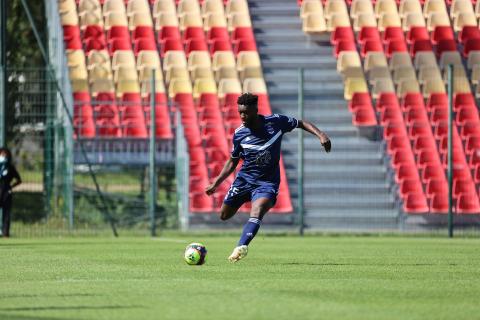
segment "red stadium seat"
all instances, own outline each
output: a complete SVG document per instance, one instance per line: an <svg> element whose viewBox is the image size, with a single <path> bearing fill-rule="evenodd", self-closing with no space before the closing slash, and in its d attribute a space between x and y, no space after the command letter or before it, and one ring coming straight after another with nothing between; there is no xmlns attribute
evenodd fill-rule
<svg viewBox="0 0 480 320"><path fill-rule="evenodd" d="M465 44L467 40L472 39L480 39L480 30L475 26L464 26L458 36L458 39L460 43Z"/></svg>
<svg viewBox="0 0 480 320"><path fill-rule="evenodd" d="M448 205L448 193L440 193L438 194L434 194L430 201L430 212L433 213L447 213L449 208Z"/></svg>
<svg viewBox="0 0 480 320"><path fill-rule="evenodd" d="M80 29L78 25L64 25L63 28L63 38L66 43L72 39L80 39Z"/></svg>
<svg viewBox="0 0 480 320"><path fill-rule="evenodd" d="M226 39L215 39L210 47L210 53L213 57L213 54L217 51L232 51L232 48L230 42Z"/></svg>
<svg viewBox="0 0 480 320"><path fill-rule="evenodd" d="M434 109L435 108L439 108L436 106L440 106L443 108L447 108L448 106L448 97L446 93L433 93L429 96L426 107L430 111Z"/></svg>
<svg viewBox="0 0 480 320"><path fill-rule="evenodd" d="M432 136L417 136L414 141L413 148L414 153L417 154L424 150L429 150L436 151L436 145L435 141Z"/></svg>
<svg viewBox="0 0 480 320"><path fill-rule="evenodd" d="M401 40L405 43L405 39L403 31L401 27L399 27L389 26L385 28L385 30L382 35L382 41L386 44L393 40Z"/></svg>
<svg viewBox="0 0 480 320"><path fill-rule="evenodd" d="M129 39L119 38L113 38L109 40L110 52L110 53L112 56L114 52L118 50L132 50L132 48Z"/></svg>
<svg viewBox="0 0 480 320"><path fill-rule="evenodd" d="M245 51L257 51L257 49L255 41L251 39L240 39L238 42L234 43L234 51L235 55L238 55L240 52Z"/></svg>
<svg viewBox="0 0 480 320"><path fill-rule="evenodd" d="M399 191L401 196L404 200L408 195L409 194L413 193L418 194L423 194L422 184L418 178L416 179L406 179L401 181L400 183L400 187Z"/></svg>
<svg viewBox="0 0 480 320"><path fill-rule="evenodd" d="M395 181L400 184L403 180L412 180L410 179L418 180L418 171L415 165L410 163L405 163L407 164L401 164L398 168L395 173Z"/></svg>
<svg viewBox="0 0 480 320"><path fill-rule="evenodd" d="M471 179L457 179L453 181L453 195L456 199L457 198L462 194L474 194L476 193L475 189L475 185Z"/></svg>
<svg viewBox="0 0 480 320"><path fill-rule="evenodd" d="M467 105L475 107L475 105L476 105L474 96L470 93L458 93L454 95L454 109L459 109L459 106L462 105Z"/></svg>
<svg viewBox="0 0 480 320"><path fill-rule="evenodd" d="M384 124L383 123L384 129L384 138L388 139L394 136L407 136L407 132L404 125L403 121L391 121Z"/></svg>
<svg viewBox="0 0 480 320"><path fill-rule="evenodd" d="M186 28L183 34L183 40L185 43L190 39L201 39L205 41L205 35L204 31L202 27L191 27L191 26Z"/></svg>
<svg viewBox="0 0 480 320"><path fill-rule="evenodd" d="M332 45L336 45L339 41L346 41L353 42L354 40L354 35L352 30L351 27L336 27L332 33L331 34L331 40L330 40Z"/></svg>
<svg viewBox="0 0 480 320"><path fill-rule="evenodd" d="M432 34L432 44L436 45L440 43L441 40L453 40L455 39L453 31L451 27L449 26L436 26Z"/></svg>
<svg viewBox="0 0 480 320"><path fill-rule="evenodd" d="M178 27L174 26L165 26L159 31L158 36L158 42L162 42L163 40L168 38L181 39L180 31L179 31Z"/></svg>
<svg viewBox="0 0 480 320"><path fill-rule="evenodd" d="M406 149L399 149L395 151L393 155L391 164L394 169L398 169L400 165L405 164L410 164L415 165L415 163L413 155L410 149L408 148L404 148Z"/></svg>
<svg viewBox="0 0 480 320"><path fill-rule="evenodd" d="M85 29L83 35L83 39L85 40L91 38L104 38L104 32L102 27L98 25L88 25Z"/></svg>
<svg viewBox="0 0 480 320"><path fill-rule="evenodd" d="M419 167L423 169L424 168L428 165L436 165L440 166L441 165L438 154L436 150L421 150L419 154L418 159L418 163Z"/></svg>
<svg viewBox="0 0 480 320"><path fill-rule="evenodd" d="M188 40L187 41L185 51L187 55L187 56L193 51L208 51L208 48L206 43L204 39L197 38L193 38Z"/></svg>
<svg viewBox="0 0 480 320"><path fill-rule="evenodd" d="M373 126L377 125L377 122L373 109L369 108L362 108L364 109L359 109L354 113L352 123L357 126Z"/></svg>
<svg viewBox="0 0 480 320"><path fill-rule="evenodd" d="M468 137L467 140L465 147L465 153L468 155L470 155L479 151L480 151L480 135L472 135Z"/></svg>
<svg viewBox="0 0 480 320"><path fill-rule="evenodd" d="M457 50L457 44L455 40L453 39L440 39L438 43L436 49L436 53L437 57L441 57L442 53L447 52L452 52L450 51L456 52Z"/></svg>
<svg viewBox="0 0 480 320"><path fill-rule="evenodd" d="M243 39L255 41L255 39L253 31L251 27L238 27L234 29L231 36L232 41Z"/></svg>
<svg viewBox="0 0 480 320"><path fill-rule="evenodd" d="M375 40L366 40L362 46L361 49L361 56L364 57L365 57L368 52L383 52L383 46L379 38Z"/></svg>
<svg viewBox="0 0 480 320"><path fill-rule="evenodd" d="M404 40L402 39L393 39L389 41L388 40L387 45L386 54L388 58L390 58L394 52L408 52L408 49L406 44Z"/></svg>
<svg viewBox="0 0 480 320"><path fill-rule="evenodd" d="M110 40L114 38L117 38L130 39L129 30L128 32L128 27L122 26L113 26L108 30L107 35L107 39Z"/></svg>
<svg viewBox="0 0 480 320"><path fill-rule="evenodd" d="M167 38L165 39L164 39L162 44L161 45L161 57L163 58L168 51L183 51L184 49L180 39L174 38Z"/></svg>
<svg viewBox="0 0 480 320"><path fill-rule="evenodd" d="M444 171L442 167L435 164L430 164L432 165L426 165L422 171L422 180L423 182L427 182L432 179L440 179L445 180L446 176Z"/></svg>
<svg viewBox="0 0 480 320"><path fill-rule="evenodd" d="M356 48L355 42L350 40L341 40L335 45L334 52L335 57L338 58L339 53L343 51L354 51L358 50Z"/></svg>
<svg viewBox="0 0 480 320"><path fill-rule="evenodd" d="M463 54L463 55L466 59L471 51L480 51L480 40L479 42L477 38L471 38L467 40L466 41L464 45Z"/></svg>
<svg viewBox="0 0 480 320"><path fill-rule="evenodd" d="M461 194L457 200L456 211L457 214L476 214L480 213L480 205L478 197L476 193L471 193L467 194Z"/></svg>
<svg viewBox="0 0 480 320"><path fill-rule="evenodd" d="M157 48L154 39L148 38L137 38L134 43L134 52L135 56L137 56L139 52L144 50L157 51Z"/></svg>
<svg viewBox="0 0 480 320"><path fill-rule="evenodd" d="M414 40L414 41L410 48L410 53L413 58L417 53L417 52L426 51L432 51L432 46L430 42L430 40L424 39L417 39L419 40Z"/></svg>
<svg viewBox="0 0 480 320"><path fill-rule="evenodd" d="M352 98L349 102L348 106L350 110L351 111L352 111L357 108L357 106L361 105L362 106L372 106L372 103L369 92L357 92L353 93Z"/></svg>
<svg viewBox="0 0 480 320"><path fill-rule="evenodd" d="M396 150L402 149L406 149L410 148L410 143L409 139L405 136L394 136L389 139L387 139L387 151L390 155L394 154Z"/></svg>
<svg viewBox="0 0 480 320"><path fill-rule="evenodd" d="M429 40L430 38L427 30L426 27L417 27L413 26L415 27L411 27L407 34L407 43L410 44L418 40Z"/></svg>
<svg viewBox="0 0 480 320"><path fill-rule="evenodd" d="M83 49L81 40L79 39L81 38L68 38L70 39L66 39L65 44L66 49L75 50L81 50Z"/></svg>
<svg viewBox="0 0 480 320"><path fill-rule="evenodd" d="M74 124L75 134L78 139L78 137L85 138L91 138L95 137L95 126L92 118L85 118L83 119L74 119Z"/></svg>
<svg viewBox="0 0 480 320"><path fill-rule="evenodd" d="M208 44L211 44L212 43L214 39L220 39L229 40L229 36L227 28L223 27L211 27L207 34L207 40Z"/></svg>
<svg viewBox="0 0 480 320"><path fill-rule="evenodd" d="M473 135L480 136L480 127L477 121L466 121L462 127L460 133L461 138L463 139L467 139L467 137Z"/></svg>
<svg viewBox="0 0 480 320"><path fill-rule="evenodd" d="M404 207L405 212L412 214L428 213L429 209L426 199L422 193L411 193L406 196L406 200L404 202Z"/></svg>
<svg viewBox="0 0 480 320"><path fill-rule="evenodd" d="M137 26L134 30L132 34L133 41L134 40L141 38L144 38L149 39L154 41L155 39L155 35L152 27L148 26Z"/></svg>
<svg viewBox="0 0 480 320"><path fill-rule="evenodd" d="M421 93L407 93L403 98L401 104L402 109L405 111L414 108L414 109L419 108L424 108L424 99Z"/></svg>
<svg viewBox="0 0 480 320"><path fill-rule="evenodd" d="M432 198L435 194L441 194L448 193L448 184L446 179L444 178L433 178L427 181L426 194L428 198Z"/></svg>
<svg viewBox="0 0 480 320"><path fill-rule="evenodd" d="M365 43L366 41L371 40L380 42L381 38L377 27L362 27L359 33L358 34L358 42L361 44Z"/></svg>
<svg viewBox="0 0 480 320"><path fill-rule="evenodd" d="M207 212L211 212L213 211L213 207L212 198L208 197L205 193L201 192L199 193L195 193L191 194L190 199L190 212L194 212L192 213L199 212L203 212L203 213Z"/></svg>
<svg viewBox="0 0 480 320"><path fill-rule="evenodd" d="M457 112L456 119L456 123L460 125L464 125L467 122L473 121L476 122L480 121L479 117L478 112L476 109L470 108L464 108L466 109L461 109Z"/></svg>

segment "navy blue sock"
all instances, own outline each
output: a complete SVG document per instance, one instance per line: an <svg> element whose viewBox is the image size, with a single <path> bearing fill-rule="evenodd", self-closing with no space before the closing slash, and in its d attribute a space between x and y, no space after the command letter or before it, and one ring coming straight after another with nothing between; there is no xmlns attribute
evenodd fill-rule
<svg viewBox="0 0 480 320"><path fill-rule="evenodd" d="M244 245L248 245L255 236L259 229L260 228L261 220L260 220L256 218L250 218L246 224L244 226L242 235L238 243L238 246Z"/></svg>

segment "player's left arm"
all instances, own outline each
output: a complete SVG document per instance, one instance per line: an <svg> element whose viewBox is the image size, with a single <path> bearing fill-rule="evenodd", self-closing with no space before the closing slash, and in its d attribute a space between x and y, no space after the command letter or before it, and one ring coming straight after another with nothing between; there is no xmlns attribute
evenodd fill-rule
<svg viewBox="0 0 480 320"><path fill-rule="evenodd" d="M302 129L316 136L320 141L326 152L330 152L331 148L331 142L327 134L322 131L313 124L311 122L304 120L298 120L298 125L297 127Z"/></svg>

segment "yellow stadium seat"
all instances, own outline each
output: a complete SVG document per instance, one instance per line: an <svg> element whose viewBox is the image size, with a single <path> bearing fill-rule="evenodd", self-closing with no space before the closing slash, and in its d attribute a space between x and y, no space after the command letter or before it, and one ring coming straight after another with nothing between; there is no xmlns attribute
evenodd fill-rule
<svg viewBox="0 0 480 320"><path fill-rule="evenodd" d="M390 71L387 66L378 66L380 67L375 67L371 69L370 70L368 73L368 80L370 84L374 84L375 83L377 79L387 78L391 78Z"/></svg>
<svg viewBox="0 0 480 320"><path fill-rule="evenodd" d="M98 0L82 0L79 2L78 11L80 13L87 11L94 12L99 15L102 16L102 8Z"/></svg>
<svg viewBox="0 0 480 320"><path fill-rule="evenodd" d="M364 64L364 68L366 72L370 71L372 68L377 67L388 67L387 59L386 58L384 53L382 52L368 52L365 58Z"/></svg>
<svg viewBox="0 0 480 320"><path fill-rule="evenodd" d="M108 79L97 79L91 83L90 88L90 89L92 96L96 97L96 95L100 92L114 92L115 88L112 80Z"/></svg>
<svg viewBox="0 0 480 320"><path fill-rule="evenodd" d="M71 80L76 79L88 80L88 74L85 65L71 65L73 66L69 66L69 77Z"/></svg>
<svg viewBox="0 0 480 320"><path fill-rule="evenodd" d="M327 20L327 31L334 31L336 27L346 27L350 26L350 19L348 15L340 14L332 14L329 20Z"/></svg>
<svg viewBox="0 0 480 320"><path fill-rule="evenodd" d="M321 14L323 17L323 8L321 2L318 0L304 0L301 5L300 10L300 16L302 19L308 14Z"/></svg>
<svg viewBox="0 0 480 320"><path fill-rule="evenodd" d="M182 15L181 14L179 21L179 28L182 32L188 27L203 27L203 22L201 17L199 13L186 13Z"/></svg>
<svg viewBox="0 0 480 320"><path fill-rule="evenodd" d="M151 80L149 81L142 81L140 84L140 89L142 98L145 98L149 96L153 90L151 89L152 85ZM155 84L155 92L158 93L164 93L165 91L165 86L163 82L164 81L156 81Z"/></svg>
<svg viewBox="0 0 480 320"><path fill-rule="evenodd" d="M202 14L201 13L199 5L197 0L181 0L178 2L177 9L177 14L180 16L187 13L198 15Z"/></svg>
<svg viewBox="0 0 480 320"><path fill-rule="evenodd" d="M243 14L249 14L249 10L247 1L245 0L229 0L231 1L227 2L226 9L227 18L234 14L238 13Z"/></svg>
<svg viewBox="0 0 480 320"><path fill-rule="evenodd" d="M223 79L238 79L238 74L236 68L231 66L222 66L218 68L215 73L215 81L220 82L222 78Z"/></svg>
<svg viewBox="0 0 480 320"><path fill-rule="evenodd" d="M77 10L68 10L70 11L65 11L60 13L61 24L64 25L79 25L79 21L77 12L75 11Z"/></svg>
<svg viewBox="0 0 480 320"><path fill-rule="evenodd" d="M239 73L239 75L241 80L243 81L248 78L262 78L263 80L263 75L262 68L258 66L249 66L245 68Z"/></svg>
<svg viewBox="0 0 480 320"><path fill-rule="evenodd" d="M324 8L324 13L325 17L327 20L331 19L332 15L335 14L340 14L344 16L348 16L347 6L343 0L328 0Z"/></svg>
<svg viewBox="0 0 480 320"><path fill-rule="evenodd" d="M114 68L114 82L117 83L120 81L128 80L132 80L138 81L138 77L137 72L135 67L123 65L119 65L115 70Z"/></svg>
<svg viewBox="0 0 480 320"><path fill-rule="evenodd" d="M395 92L395 88L393 83L390 77L386 77L388 78L377 78L373 85L372 92L372 97L373 99L377 99L381 93L394 92Z"/></svg>
<svg viewBox="0 0 480 320"><path fill-rule="evenodd" d="M110 62L110 58L109 54L107 50L92 50L88 53L87 60L87 66L98 65L108 65L109 68L111 64Z"/></svg>
<svg viewBox="0 0 480 320"><path fill-rule="evenodd" d="M242 71L245 67L252 66L260 67L261 65L261 61L258 52L254 51L243 51L238 54L237 59L237 67L238 71Z"/></svg>
<svg viewBox="0 0 480 320"><path fill-rule="evenodd" d="M440 58L439 63L441 69L447 68L446 67L450 64L452 64L457 66L461 65L463 69L462 58L458 51L446 51L448 52L443 52Z"/></svg>
<svg viewBox="0 0 480 320"><path fill-rule="evenodd" d="M477 86L480 82L480 64L478 64L473 66L471 76L471 81L473 85Z"/></svg>
<svg viewBox="0 0 480 320"><path fill-rule="evenodd" d="M475 14L477 18L480 18L480 2L478 1L477 0L475 7Z"/></svg>
<svg viewBox="0 0 480 320"><path fill-rule="evenodd" d="M357 0L352 2L350 11L350 15L352 19L356 18L358 15L363 14L369 14L373 15L374 13L374 9L370 0Z"/></svg>
<svg viewBox="0 0 480 320"><path fill-rule="evenodd" d="M127 4L127 8L126 13L127 11L127 16L131 16L135 13L139 13L141 12L150 14L150 7L148 3L148 0L129 0Z"/></svg>
<svg viewBox="0 0 480 320"><path fill-rule="evenodd" d="M221 99L223 99L227 93L238 93L238 94L242 93L242 90L241 85L238 79L230 79L226 78L228 79L222 79L219 81L218 90L217 96Z"/></svg>
<svg viewBox="0 0 480 320"><path fill-rule="evenodd" d="M398 16L397 5L395 0L377 0L375 6L375 13L379 19L382 15L387 14L393 14Z"/></svg>
<svg viewBox="0 0 480 320"><path fill-rule="evenodd" d="M362 67L355 67L351 66L346 68L345 68L342 73L342 77L344 81L349 78L365 78L365 75L363 70Z"/></svg>
<svg viewBox="0 0 480 320"><path fill-rule="evenodd" d="M103 65L93 65L88 68L88 77L89 83L91 83L96 80L99 79L113 79L112 70L107 67Z"/></svg>
<svg viewBox="0 0 480 320"><path fill-rule="evenodd" d="M114 70L120 66L121 65L132 67L135 67L136 63L135 58L132 51L128 50L118 50L113 54L112 61L112 70Z"/></svg>
<svg viewBox="0 0 480 320"><path fill-rule="evenodd" d="M166 78L166 82L169 83L175 79L185 79L190 81L190 77L188 71L185 67L177 66L173 66L167 70L165 78Z"/></svg>
<svg viewBox="0 0 480 320"><path fill-rule="evenodd" d="M421 66L437 66L437 63L436 58L434 53L430 51L421 51L423 52L418 52L415 56L414 64L416 69L419 70Z"/></svg>
<svg viewBox="0 0 480 320"><path fill-rule="evenodd" d="M260 78L248 78L244 80L243 85L243 91L245 92L258 93L267 93L267 88L264 80Z"/></svg>
<svg viewBox="0 0 480 320"><path fill-rule="evenodd" d="M420 2L417 0L402 0L399 6L399 17L404 18L407 14L412 13L416 13L423 14L422 8Z"/></svg>
<svg viewBox="0 0 480 320"><path fill-rule="evenodd" d="M347 100L351 100L352 97L354 93L361 92L368 92L368 88L365 79L361 78L348 78L346 81L344 88L344 98Z"/></svg>
<svg viewBox="0 0 480 320"><path fill-rule="evenodd" d="M339 55L337 61L337 72L342 73L346 68L351 67L361 67L361 62L360 57L357 51L341 51Z"/></svg>
<svg viewBox="0 0 480 320"><path fill-rule="evenodd" d="M68 67L72 67L82 66L86 67L85 56L85 54L83 50L72 50L68 49L66 51Z"/></svg>
<svg viewBox="0 0 480 320"><path fill-rule="evenodd" d="M193 51L189 54L188 61L188 70L191 71L195 68L198 67L206 67L211 68L211 64L210 55L207 51Z"/></svg>
<svg viewBox="0 0 480 320"><path fill-rule="evenodd" d="M426 27L425 20L422 13L409 13L404 17L402 25L403 30L406 31L410 30L410 28L414 26L417 27Z"/></svg>
<svg viewBox="0 0 480 320"><path fill-rule="evenodd" d="M168 92L170 98L174 98L176 94L181 93L192 93L192 87L189 79L174 79L170 82Z"/></svg>
<svg viewBox="0 0 480 320"><path fill-rule="evenodd" d="M221 66L227 66L236 67L235 57L234 56L233 52L229 51L218 51L214 53L214 54L212 62L212 70L215 71Z"/></svg>
<svg viewBox="0 0 480 320"><path fill-rule="evenodd" d="M155 29L158 33L162 27L167 26L179 26L179 23L176 14L172 13L162 13L157 16L155 22Z"/></svg>
<svg viewBox="0 0 480 320"><path fill-rule="evenodd" d="M137 57L137 69L138 69L143 66L147 66L152 68L155 69L161 70L161 65L159 56L157 51L153 51L143 50L144 51L140 51Z"/></svg>
<svg viewBox="0 0 480 320"><path fill-rule="evenodd" d="M94 12L86 11L79 15L80 19L80 29L83 30L89 25L96 25L103 26L103 19L101 15L97 12Z"/></svg>
<svg viewBox="0 0 480 320"><path fill-rule="evenodd" d="M225 18L225 12L223 2L222 0L204 0L202 4L202 8L201 9L203 18L209 16L207 15L213 13L218 14L222 14Z"/></svg>
<svg viewBox="0 0 480 320"><path fill-rule="evenodd" d="M391 57L389 66L391 70L393 70L400 66L412 66L412 62L410 56L408 52L394 52Z"/></svg>
<svg viewBox="0 0 480 320"><path fill-rule="evenodd" d="M88 82L86 79L74 79L70 81L73 93L74 92L87 92L89 91L89 87Z"/></svg>
<svg viewBox="0 0 480 320"><path fill-rule="evenodd" d="M156 82L162 81L163 83L163 77L162 70L158 68L154 68L153 66L145 65L146 64L142 65L138 68L139 74L139 80L140 82L151 81L153 76L154 74Z"/></svg>
<svg viewBox="0 0 480 320"><path fill-rule="evenodd" d="M377 27L377 22L374 14L372 13L364 13L360 14L354 18L354 23L353 27L356 32L360 31L362 27Z"/></svg>
<svg viewBox="0 0 480 320"><path fill-rule="evenodd" d="M216 83L213 79L204 78L200 78L195 80L193 90L193 96L194 100L199 98L201 94L206 93L215 93L216 95L217 91Z"/></svg>
<svg viewBox="0 0 480 320"><path fill-rule="evenodd" d="M163 14L172 14L176 15L176 8L174 0L157 0L154 4L152 13L155 19L160 15Z"/></svg>
<svg viewBox="0 0 480 320"><path fill-rule="evenodd" d="M204 30L207 31L211 29L213 27L227 27L227 25L224 14L222 13L210 13L208 14L207 14L204 20Z"/></svg>
<svg viewBox="0 0 480 320"><path fill-rule="evenodd" d="M104 4L103 5L103 16L105 17L109 14L107 13L113 12L126 13L124 2L123 0L105 0Z"/></svg>
<svg viewBox="0 0 480 320"><path fill-rule="evenodd" d="M480 64L480 51L470 51L468 57L467 61L467 65L468 69L472 69L474 65Z"/></svg>
<svg viewBox="0 0 480 320"><path fill-rule="evenodd" d="M453 18L457 17L460 13L473 13L474 15L474 9L470 0L457 0L452 2L452 4L450 8L450 17Z"/></svg>
<svg viewBox="0 0 480 320"><path fill-rule="evenodd" d="M408 66L400 66L393 70L393 79L394 83L398 85L400 83L405 80L415 80L416 83L417 81L416 75L414 67L410 65Z"/></svg>
<svg viewBox="0 0 480 320"><path fill-rule="evenodd" d="M383 13L380 17L379 21L378 22L378 27L379 31L383 31L388 27L400 27L402 26L400 18L398 14L399 13Z"/></svg>
<svg viewBox="0 0 480 320"><path fill-rule="evenodd" d="M191 70L191 75L192 81L194 81L198 79L209 79L213 81L214 81L214 76L212 71L210 67L205 67L197 66Z"/></svg>
<svg viewBox="0 0 480 320"><path fill-rule="evenodd" d="M251 22L250 17L248 14L238 13L234 13L229 17L227 22L228 26L228 30L232 33L234 29L238 27L250 27L252 26Z"/></svg>
<svg viewBox="0 0 480 320"><path fill-rule="evenodd" d="M419 83L415 80L417 79L402 79L399 83L397 87L397 96L401 98L406 94L409 93L421 93Z"/></svg>
<svg viewBox="0 0 480 320"><path fill-rule="evenodd" d="M186 57L184 51L167 51L163 60L163 70L167 70L174 66L179 67L187 68L187 62Z"/></svg>
<svg viewBox="0 0 480 320"><path fill-rule="evenodd" d="M430 32L434 30L436 26L450 26L450 21L449 17L447 13L439 13L433 12L428 16L427 21L427 28Z"/></svg>
<svg viewBox="0 0 480 320"><path fill-rule="evenodd" d="M455 32L458 32L462 30L464 26L477 26L477 20L475 14L472 12L460 12L454 19L453 27Z"/></svg>
<svg viewBox="0 0 480 320"><path fill-rule="evenodd" d="M57 1L58 3L58 9L61 14L64 13L71 11L76 11L77 7L76 6L75 0L63 0L61 1Z"/></svg>
<svg viewBox="0 0 480 320"><path fill-rule="evenodd" d="M326 31L327 29L325 21L322 14L309 13L304 17L302 27L303 32L309 34L313 34L322 33Z"/></svg>
<svg viewBox="0 0 480 320"><path fill-rule="evenodd" d="M418 74L418 81L422 84L426 83L429 79L441 79L442 77L439 69L438 66L434 65L435 66L429 65L431 66L428 65L420 67Z"/></svg>
<svg viewBox="0 0 480 320"><path fill-rule="evenodd" d="M140 93L140 88L138 80L134 80L126 79L125 80L121 80L117 82L116 89L116 94L117 98L121 98L122 97L124 93Z"/></svg>
<svg viewBox="0 0 480 320"><path fill-rule="evenodd" d="M425 98L427 98L433 93L444 93L446 92L445 85L443 81L440 76L440 78L431 78L426 81L423 85L423 94Z"/></svg>
<svg viewBox="0 0 480 320"><path fill-rule="evenodd" d="M426 0L424 4L423 13L424 13L424 17L429 17L432 13L436 13L447 14L447 9L444 0Z"/></svg>
<svg viewBox="0 0 480 320"><path fill-rule="evenodd" d="M123 12L108 12L106 16L105 17L105 29L108 30L113 26L128 26L127 15Z"/></svg>
<svg viewBox="0 0 480 320"><path fill-rule="evenodd" d="M129 27L130 31L134 31L137 26L153 26L152 20L151 17L150 12L133 12L131 16L129 18Z"/></svg>

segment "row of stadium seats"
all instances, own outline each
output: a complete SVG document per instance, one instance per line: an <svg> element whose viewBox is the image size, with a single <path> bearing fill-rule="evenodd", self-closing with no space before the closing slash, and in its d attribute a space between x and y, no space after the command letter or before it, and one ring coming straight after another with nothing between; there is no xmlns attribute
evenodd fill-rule
<svg viewBox="0 0 480 320"><path fill-rule="evenodd" d="M372 126L378 123L383 126L387 152L391 158L391 162L404 210L410 213L443 213L447 211L447 184L445 174L447 162L447 135L448 101L445 87L448 65L453 63L455 128L454 133L454 195L457 213L480 213L480 205L477 191L479 168L477 152L480 148L478 131L480 127L478 111L470 85L478 85L478 47L479 32L476 14L470 1L431 1L403 0L352 1L334 0L325 1L305 0L299 2L304 31L308 33L331 31L331 42L334 47L334 55L338 57L337 70L343 75L345 86L345 99L349 100L349 107L353 115L353 124L360 126ZM323 16L326 22L325 28L309 29L308 15ZM464 63L472 70L470 82Z"/></svg>
<svg viewBox="0 0 480 320"><path fill-rule="evenodd" d="M241 123L237 111L236 101L241 92L252 92L259 95L259 108L261 113L270 114L271 110L250 19L247 2L243 0L224 1L220 0L158 0L149 2L145 0L81 0L59 0L71 80L75 97L75 123L78 137L123 137L146 138L149 127L151 80L154 76L156 81L155 94L157 109L157 137L172 138L168 105L169 97L180 112L190 155L190 211L195 212L211 212L219 209L231 180L224 183L213 199L203 193L211 178L217 177L227 158L233 132ZM283 163L281 169L281 193L273 212L290 212L292 208Z"/></svg>

